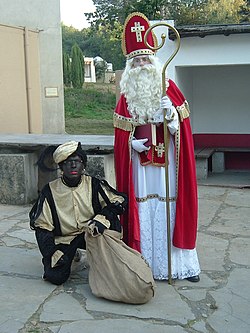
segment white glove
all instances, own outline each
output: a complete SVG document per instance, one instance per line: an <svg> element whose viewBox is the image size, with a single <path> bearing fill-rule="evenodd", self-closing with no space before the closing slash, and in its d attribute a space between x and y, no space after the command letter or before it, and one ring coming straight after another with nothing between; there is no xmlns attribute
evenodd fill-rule
<svg viewBox="0 0 250 333"><path fill-rule="evenodd" d="M166 110L166 119L169 120L171 119L173 112L173 108L174 108L171 101L168 96L163 96L165 97L162 97L160 104L160 106L162 110Z"/></svg>
<svg viewBox="0 0 250 333"><path fill-rule="evenodd" d="M166 109L166 113L165 117L167 121L172 121L174 118L175 114L174 114L176 111L174 106L172 105L170 108Z"/></svg>
<svg viewBox="0 0 250 333"><path fill-rule="evenodd" d="M162 97L160 104L161 109L169 109L172 105L172 103L168 96L163 96L165 97Z"/></svg>
<svg viewBox="0 0 250 333"><path fill-rule="evenodd" d="M173 105L170 109L171 110L171 114L169 118L168 118L166 114L166 118L168 122L168 124L167 125L169 130L172 135L174 135L177 130L179 126L179 123L178 114L175 108L174 107Z"/></svg>
<svg viewBox="0 0 250 333"><path fill-rule="evenodd" d="M168 116L171 117L171 113L170 108L172 106L172 102L171 101L168 97L169 96L164 96L160 101L160 109L154 114L153 119L153 123L161 123L165 120L163 120L164 112L166 110ZM168 121L167 117L166 118Z"/></svg>
<svg viewBox="0 0 250 333"><path fill-rule="evenodd" d="M161 100L161 107L164 111L166 121L167 119L168 124L168 128L171 134L174 135L176 132L178 128L179 124L178 114L174 106L173 107L171 100L167 97L169 96L163 96Z"/></svg>
<svg viewBox="0 0 250 333"><path fill-rule="evenodd" d="M133 139L132 142L132 148L138 152L140 153L144 151L148 151L150 148L145 146L144 143L148 141L148 139L146 138L144 139Z"/></svg>

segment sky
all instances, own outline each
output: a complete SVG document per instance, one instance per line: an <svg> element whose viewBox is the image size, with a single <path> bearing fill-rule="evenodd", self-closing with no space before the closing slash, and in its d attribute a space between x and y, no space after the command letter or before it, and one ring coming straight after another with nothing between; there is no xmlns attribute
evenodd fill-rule
<svg viewBox="0 0 250 333"><path fill-rule="evenodd" d="M72 26L77 29L80 30L89 26L85 18L84 12L92 12L95 10L95 6L93 4L92 0L60 0L61 21L66 25L68 26Z"/></svg>

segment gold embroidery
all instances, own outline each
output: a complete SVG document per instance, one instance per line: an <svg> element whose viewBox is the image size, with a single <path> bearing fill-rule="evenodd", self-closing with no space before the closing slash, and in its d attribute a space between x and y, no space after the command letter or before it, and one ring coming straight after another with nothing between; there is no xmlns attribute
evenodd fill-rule
<svg viewBox="0 0 250 333"><path fill-rule="evenodd" d="M128 118L117 114L118 113L114 113L113 120L114 127L127 131L132 131L133 129L133 122L132 118Z"/></svg>
<svg viewBox="0 0 250 333"><path fill-rule="evenodd" d="M142 198L136 198L136 201L139 202L145 202L149 199L152 199L157 198L159 201L166 202L167 200L165 197L162 197L157 194L150 194ZM173 202L176 201L176 197L170 197L168 200L169 202Z"/></svg>
<svg viewBox="0 0 250 333"><path fill-rule="evenodd" d="M180 121L183 122L183 120L189 117L190 113L190 111L189 106L187 101L185 101L181 106L177 106L176 108L178 112L180 117Z"/></svg>
<svg viewBox="0 0 250 333"><path fill-rule="evenodd" d="M180 150L180 127L179 125L178 129L175 134L175 146L176 168L175 173L176 171L176 199L178 196L178 182L179 166Z"/></svg>
<svg viewBox="0 0 250 333"><path fill-rule="evenodd" d="M161 157L159 158L163 157L163 153L165 152L164 143L159 143L159 145L157 146L155 146L155 150L157 153L157 157Z"/></svg>
<svg viewBox="0 0 250 333"><path fill-rule="evenodd" d="M132 154L132 142L134 134L134 132L135 128L133 126L133 130L130 132L129 136L128 145L130 160L131 162Z"/></svg>

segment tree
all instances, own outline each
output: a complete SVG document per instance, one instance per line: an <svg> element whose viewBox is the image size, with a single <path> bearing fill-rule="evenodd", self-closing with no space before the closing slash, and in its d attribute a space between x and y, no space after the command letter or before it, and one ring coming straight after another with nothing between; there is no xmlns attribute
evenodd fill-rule
<svg viewBox="0 0 250 333"><path fill-rule="evenodd" d="M71 67L71 74L72 86L75 88L81 88L83 84L84 80L84 57L82 52L79 46L75 43L72 48L71 53L71 60L72 58Z"/></svg>
<svg viewBox="0 0 250 333"><path fill-rule="evenodd" d="M175 26L186 25L203 24L203 17L204 7L206 4L208 0L183 0L181 1L175 0L173 1L168 1L167 8L168 13L169 17L175 21Z"/></svg>
<svg viewBox="0 0 250 333"><path fill-rule="evenodd" d="M112 62L114 70L124 68L125 60L121 48L121 38L123 26L119 22L115 22L113 29L110 25L102 26L96 28L92 28L84 29L80 46L86 56L92 57L99 56L106 60L108 62Z"/></svg>
<svg viewBox="0 0 250 333"><path fill-rule="evenodd" d="M238 23L242 21L249 21L249 0L140 0L136 1L132 0L92 0L96 7L96 13L85 13L87 20L91 23L92 27L96 27L110 25L112 28L116 22L123 24L127 15L135 11L138 11L143 13L151 20L161 19L166 20L174 19L176 25L205 24L217 23L221 24L230 23Z"/></svg>
<svg viewBox="0 0 250 333"><path fill-rule="evenodd" d="M68 86L68 88L71 84L71 65L70 58L68 54L64 52L63 55L63 79L65 86Z"/></svg>
<svg viewBox="0 0 250 333"><path fill-rule="evenodd" d="M92 27L97 26L104 25L108 23L112 25L117 21L121 23L121 25L124 21L126 17L131 11L132 10L131 5L132 1L130 0L93 0L93 4L95 5L96 9L97 10L93 13L85 13L86 18L90 22Z"/></svg>
<svg viewBox="0 0 250 333"><path fill-rule="evenodd" d="M71 52L72 47L75 43L79 45L80 45L82 38L83 31L80 31L71 26L69 27L63 24L61 25L62 31L62 42L63 52L70 54Z"/></svg>
<svg viewBox="0 0 250 333"><path fill-rule="evenodd" d="M131 13L136 11L143 12L150 20L159 19L162 17L161 10L164 4L169 1L163 0L140 0L136 1L132 0L92 0L96 8L96 12L92 13L85 13L86 18L90 22L92 26L97 26L104 25L108 24L112 26L117 22L123 24L127 16Z"/></svg>
<svg viewBox="0 0 250 333"><path fill-rule="evenodd" d="M107 61L112 63L115 70L124 68L125 62L125 58L122 53L121 46L121 39L124 21L129 14L135 11L143 12L150 20L174 20L177 27L182 25L211 24L223 24L232 23L249 22L249 10L250 0L136 0L92 0L96 7L96 13L84 13L92 26L81 31L76 29L62 25L63 45L63 50L69 54L74 43L78 44L82 51L86 56L93 57L99 56Z"/></svg>
<svg viewBox="0 0 250 333"><path fill-rule="evenodd" d="M242 9L240 13L241 15L241 22L244 23L242 22L249 23L250 21L250 0L247 0L247 1L246 5L242 7Z"/></svg>
<svg viewBox="0 0 250 333"><path fill-rule="evenodd" d="M206 18L203 20L207 21L204 23L214 23L216 24L221 23L228 24L232 23L236 24L241 22L242 20L242 10L247 10L247 6L248 8L248 16L249 14L249 6L247 5L247 1L243 0L209 0L208 3L205 8L205 14Z"/></svg>
<svg viewBox="0 0 250 333"><path fill-rule="evenodd" d="M96 57L94 60L94 61L96 76L97 79L102 81L103 83L105 79L105 74L107 67L107 62L105 61L100 57Z"/></svg>

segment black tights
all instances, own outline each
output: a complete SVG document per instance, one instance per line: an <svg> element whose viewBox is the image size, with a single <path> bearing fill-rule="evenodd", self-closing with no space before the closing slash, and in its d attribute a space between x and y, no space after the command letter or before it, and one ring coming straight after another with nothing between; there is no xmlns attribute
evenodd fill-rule
<svg viewBox="0 0 250 333"><path fill-rule="evenodd" d="M86 245L84 237L84 233L79 235L69 244L59 244L56 246L57 250L61 250L67 257L68 258L67 262L63 265L54 267L52 269L51 264L51 258L44 258L43 257L42 262L44 266L44 278L50 282L56 285L60 285L65 282L66 282L70 275L71 269L71 265L75 255L77 248L86 249Z"/></svg>

